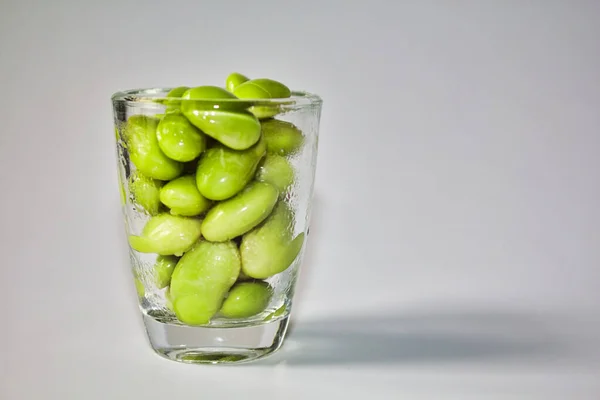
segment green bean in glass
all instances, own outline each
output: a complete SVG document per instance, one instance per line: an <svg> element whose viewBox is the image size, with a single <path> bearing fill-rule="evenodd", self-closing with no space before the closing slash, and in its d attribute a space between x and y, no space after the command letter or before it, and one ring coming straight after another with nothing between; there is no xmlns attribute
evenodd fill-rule
<svg viewBox="0 0 600 400"><path fill-rule="evenodd" d="M283 344L292 309L294 289L306 246L316 166L318 135L322 101L317 95L291 90L281 81L232 72L223 76L222 82L184 82L177 87L127 90L112 95L115 126L119 190L129 250L132 281L151 347L157 354L172 360L189 363L239 363L258 359L279 349Z"/></svg>

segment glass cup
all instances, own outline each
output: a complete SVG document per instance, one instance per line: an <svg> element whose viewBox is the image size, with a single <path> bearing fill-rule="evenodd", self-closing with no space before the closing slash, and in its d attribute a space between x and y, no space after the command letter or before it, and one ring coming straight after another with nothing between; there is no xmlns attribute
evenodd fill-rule
<svg viewBox="0 0 600 400"><path fill-rule="evenodd" d="M150 345L160 355L172 360L190 363L237 363L258 359L279 349L283 342L290 317L295 286L307 241L316 164L319 125L322 101L317 95L293 91L291 97L282 99L187 99L166 96L172 88L152 88L123 91L112 95L119 177L125 228L129 243L130 265Z"/></svg>

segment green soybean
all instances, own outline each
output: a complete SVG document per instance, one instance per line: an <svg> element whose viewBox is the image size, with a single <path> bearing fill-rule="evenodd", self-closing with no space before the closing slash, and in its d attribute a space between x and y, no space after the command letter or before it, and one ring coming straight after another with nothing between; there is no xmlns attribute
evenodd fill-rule
<svg viewBox="0 0 600 400"><path fill-rule="evenodd" d="M271 79L259 78L261 79L252 79L244 82L235 87L233 94L240 99L261 99L284 98L288 98L292 95L290 89L282 83Z"/></svg>
<svg viewBox="0 0 600 400"><path fill-rule="evenodd" d="M244 190L234 197L219 203L212 208L207 214L202 224L202 234L205 239L210 241L217 242L227 241L247 232L262 222L272 211L277 201L279 193L275 187L267 183L257 182L253 182L247 186Z"/></svg>
<svg viewBox="0 0 600 400"><path fill-rule="evenodd" d="M180 163L167 157L162 151L158 143L156 132L158 125L158 119L151 117L140 115L134 115L129 118L125 130L125 135L128 147L130 158L132 162L140 172L150 178L162 180L169 180L179 176L183 169L183 165Z"/></svg>
<svg viewBox="0 0 600 400"><path fill-rule="evenodd" d="M232 72L226 79L226 87L228 91L233 92L236 87L245 82L249 80L249 78L239 73L235 72Z"/></svg>
<svg viewBox="0 0 600 400"><path fill-rule="evenodd" d="M298 255L303 245L305 236L303 232L292 239L293 214L285 202L279 202L272 214L258 227L244 235L240 248L242 259L242 270L245 275L257 279L264 279L284 271L291 265Z"/></svg>
<svg viewBox="0 0 600 400"><path fill-rule="evenodd" d="M167 93L166 98L179 98L190 88L186 86L180 86L175 88L174 88ZM167 99L164 103L166 107L167 112L172 111L179 109L180 104L180 100L171 100Z"/></svg>
<svg viewBox="0 0 600 400"><path fill-rule="evenodd" d="M196 216L208 210L213 203L203 196L199 191L196 184L196 179L194 175L185 175L169 182L160 190L160 201L170 208L171 215Z"/></svg>
<svg viewBox="0 0 600 400"><path fill-rule="evenodd" d="M178 261L178 258L174 256L158 256L154 265L153 270L155 284L158 289L162 289L168 286L170 282L172 274L176 265Z"/></svg>
<svg viewBox="0 0 600 400"><path fill-rule="evenodd" d="M190 248L200 238L202 221L198 219L171 215L164 213L153 217L148 221L144 227L141 236L129 235L129 243L134 250L144 253L156 253L160 255L181 255Z"/></svg>
<svg viewBox="0 0 600 400"><path fill-rule="evenodd" d="M250 112L212 111L205 111L196 109L192 110L189 109L183 112L190 122L200 129L206 134L228 147L232 149L241 150L247 149L253 145L259 140L261 131L261 126L258 120Z"/></svg>
<svg viewBox="0 0 600 400"><path fill-rule="evenodd" d="M232 287L223 303L220 312L225 318L245 318L253 316L265 310L269 303L272 293L271 287L266 282L242 282L236 284Z"/></svg>
<svg viewBox="0 0 600 400"><path fill-rule="evenodd" d="M190 87L184 86L179 86L170 90L166 96L167 97L181 97L189 88Z"/></svg>
<svg viewBox="0 0 600 400"><path fill-rule="evenodd" d="M300 130L293 124L288 122L275 119L270 119L262 122L262 130L263 136L266 142L268 152L274 154L285 156L293 154L300 149L304 141L304 137Z"/></svg>
<svg viewBox="0 0 600 400"><path fill-rule="evenodd" d="M158 125L156 133L158 143L160 148L166 156L174 160L182 162L187 162L193 160L201 154L206 148L206 137L180 113L174 112L164 116Z"/></svg>
<svg viewBox="0 0 600 400"><path fill-rule="evenodd" d="M225 89L214 86L203 86L189 89L183 96L184 100L180 109L190 122L206 134L233 149L240 150L246 149L255 144L260 137L261 127L259 122L253 114L247 111L250 103L238 101L237 97Z"/></svg>
<svg viewBox="0 0 600 400"><path fill-rule="evenodd" d="M228 108L227 105L231 106L235 109L239 108L240 104L237 105L233 102L222 102L223 104L219 103L218 100L234 100L238 98L232 93L221 87L208 85L204 86L200 86L191 88L184 92L181 97L185 100L197 100L195 101L185 101L184 104L198 106L205 109L214 109L217 104L220 110L221 106Z"/></svg>
<svg viewBox="0 0 600 400"><path fill-rule="evenodd" d="M291 96L291 92L289 88L280 82L269 79L262 78L249 80L235 87L233 92L239 99L271 99L288 98ZM261 119L265 118L269 118L279 113L279 106L276 104L272 105L256 105L251 107L250 110L256 117Z"/></svg>
<svg viewBox="0 0 600 400"><path fill-rule="evenodd" d="M294 180L294 169L286 158L275 154L268 154L262 161L258 168L256 176L257 181L269 183L276 187L281 194L285 192L292 184Z"/></svg>
<svg viewBox="0 0 600 400"><path fill-rule="evenodd" d="M239 192L252 180L261 159L266 153L266 146L264 141L260 140L257 144L247 150L239 151L233 150L221 145L208 149L201 158L196 173L196 180L197 186L201 194L205 197L212 200L224 200L233 196Z"/></svg>
<svg viewBox="0 0 600 400"><path fill-rule="evenodd" d="M190 88L186 86L179 86L172 89L167 93L166 97L169 98L178 98L182 97L185 92Z"/></svg>
<svg viewBox="0 0 600 400"><path fill-rule="evenodd" d="M213 243L201 240L179 260L171 278L170 291L170 296L175 314L180 321L192 325L199 325L208 323L214 315L218 312L227 293L236 280L240 272L241 262L238 248L233 242Z"/></svg>
<svg viewBox="0 0 600 400"><path fill-rule="evenodd" d="M160 201L159 194L163 184L162 182L145 176L136 170L130 175L129 186L130 193L132 194L134 203L138 205L150 215L157 215L160 209Z"/></svg>

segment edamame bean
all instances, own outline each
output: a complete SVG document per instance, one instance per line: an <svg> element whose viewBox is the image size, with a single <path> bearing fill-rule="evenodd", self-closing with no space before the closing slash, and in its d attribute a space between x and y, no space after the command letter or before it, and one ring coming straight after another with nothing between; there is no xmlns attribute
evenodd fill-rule
<svg viewBox="0 0 600 400"><path fill-rule="evenodd" d="M190 123L186 117L177 112L173 112L164 116L158 125L156 133L159 146L165 155L173 160L183 162L187 162L195 159L202 152L206 149L206 138L195 126Z"/></svg>
<svg viewBox="0 0 600 400"><path fill-rule="evenodd" d="M271 99L288 98L292 95L290 89L282 83L269 79L264 79L262 78L249 80L235 87L233 92L239 99ZM257 105L250 108L250 110L256 117L261 119L265 118L269 118L279 113L279 105Z"/></svg>
<svg viewBox="0 0 600 400"><path fill-rule="evenodd" d="M133 115L128 119L125 134L131 161L141 173L150 178L161 180L169 180L179 176L183 169L183 165L180 163L167 157L162 151L159 146L156 134L158 123L158 119L141 115Z"/></svg>
<svg viewBox="0 0 600 400"><path fill-rule="evenodd" d="M207 240L215 242L221 242L230 240L249 231L263 221L272 211L277 201L279 193L275 187L267 183L257 182L253 182L237 195L214 206L207 214L202 224L202 235Z"/></svg>
<svg viewBox="0 0 600 400"><path fill-rule="evenodd" d="M153 217L148 221L144 227L140 236L130 235L129 242L132 248L137 251L143 253L156 253L160 255L181 255L190 248L200 238L202 221L198 219L171 215L164 213Z"/></svg>
<svg viewBox="0 0 600 400"><path fill-rule="evenodd" d="M201 105L201 108L207 109L205 108L213 109L215 105L220 105L214 100L234 100L238 98L232 93L221 87L208 85L203 86L199 86L191 88L184 92L181 97L186 100L197 100L195 101L188 101L183 103ZM234 109L239 108L239 105L234 107ZM232 105L234 103L226 103Z"/></svg>
<svg viewBox="0 0 600 400"><path fill-rule="evenodd" d="M213 203L199 193L196 183L196 179L194 175L185 175L169 182L160 190L160 201L170 208L171 215L196 216L208 210Z"/></svg>
<svg viewBox="0 0 600 400"><path fill-rule="evenodd" d="M235 72L229 75L226 79L226 87L228 91L233 92L236 87L245 82L249 80L249 78L239 73Z"/></svg>
<svg viewBox="0 0 600 400"><path fill-rule="evenodd" d="M159 181L147 177L137 171L136 171L130 175L129 189L132 194L134 203L138 205L150 215L157 215L160 209L160 201L159 194L163 183Z"/></svg>
<svg viewBox="0 0 600 400"><path fill-rule="evenodd" d="M168 286L170 282L173 271L178 261L178 258L174 256L158 256L154 265L153 270L154 278L157 289L162 289Z"/></svg>
<svg viewBox="0 0 600 400"><path fill-rule="evenodd" d="M242 259L242 270L244 274L256 279L264 279L284 271L291 265L298 255L304 242L304 235L303 231L292 240L292 228L293 216L291 211L285 202L279 202L272 214L258 227L244 235L240 248Z"/></svg>
<svg viewBox="0 0 600 400"><path fill-rule="evenodd" d="M264 141L260 140L257 144L247 150L239 151L233 150L221 145L212 148L206 151L198 164L196 175L196 181L198 189L203 196L212 200L224 200L230 198L242 190L251 180L255 174L256 170L261 159L266 153L266 146Z"/></svg>
<svg viewBox="0 0 600 400"><path fill-rule="evenodd" d="M170 293L174 312L180 321L191 325L207 324L221 307L224 297L235 282L240 271L241 263L238 247L232 242L214 243L201 240L191 249L184 254L177 264L171 278Z"/></svg>
<svg viewBox="0 0 600 400"><path fill-rule="evenodd" d="M174 88L167 93L166 97L173 97L177 98L182 97L182 95L190 88L186 86L180 86L175 88Z"/></svg>
<svg viewBox="0 0 600 400"><path fill-rule="evenodd" d="M179 98L190 88L186 86L180 86L175 88L174 88L167 93L166 98ZM167 100L163 103L167 106L166 107L167 112L172 111L179 109L180 104L181 100Z"/></svg>
<svg viewBox="0 0 600 400"><path fill-rule="evenodd" d="M183 96L184 100L181 106L181 110L188 120L206 134L233 149L244 150L255 144L260 139L261 125L254 115L247 111L250 104L246 102L234 101L238 98L227 90L213 86L202 86L188 90Z"/></svg>
<svg viewBox="0 0 600 400"><path fill-rule="evenodd" d="M294 125L288 122L275 119L270 119L262 122L262 128L263 136L266 142L268 152L274 154L285 156L293 154L301 147L304 141L304 138L300 130Z"/></svg>
<svg viewBox="0 0 600 400"><path fill-rule="evenodd" d="M225 318L245 318L253 316L260 313L268 306L272 293L271 287L266 282L242 282L236 284L232 287L222 305L220 312Z"/></svg>
<svg viewBox="0 0 600 400"><path fill-rule="evenodd" d="M286 158L275 154L268 154L262 161L258 168L256 176L257 181L269 183L276 187L281 194L285 193L289 186L292 185L294 178L294 169Z"/></svg>
<svg viewBox="0 0 600 400"><path fill-rule="evenodd" d="M240 84L234 89L233 94L240 99L257 99L288 98L292 95L290 89L282 83L271 79L260 78L258 79L252 79Z"/></svg>

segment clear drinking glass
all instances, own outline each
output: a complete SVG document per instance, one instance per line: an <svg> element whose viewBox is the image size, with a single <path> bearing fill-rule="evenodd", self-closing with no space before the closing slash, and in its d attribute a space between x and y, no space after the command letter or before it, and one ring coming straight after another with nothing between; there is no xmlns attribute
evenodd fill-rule
<svg viewBox="0 0 600 400"><path fill-rule="evenodd" d="M173 360L191 363L238 363L257 359L275 351L282 345L290 317L295 286L307 241L316 163L319 125L322 101L318 96L304 92L293 92L290 98L265 100L215 99L189 100L166 96L172 88L152 88L123 91L112 95L119 177L125 227L128 238L132 273L147 334L152 348L160 355ZM193 123L212 129L217 124L243 148L252 142L237 125L227 122L240 116L245 122L260 123L260 139L248 149L232 149L230 141L211 137ZM172 151L185 143L195 145L195 151L179 153ZM184 135L194 129L194 138Z"/></svg>

